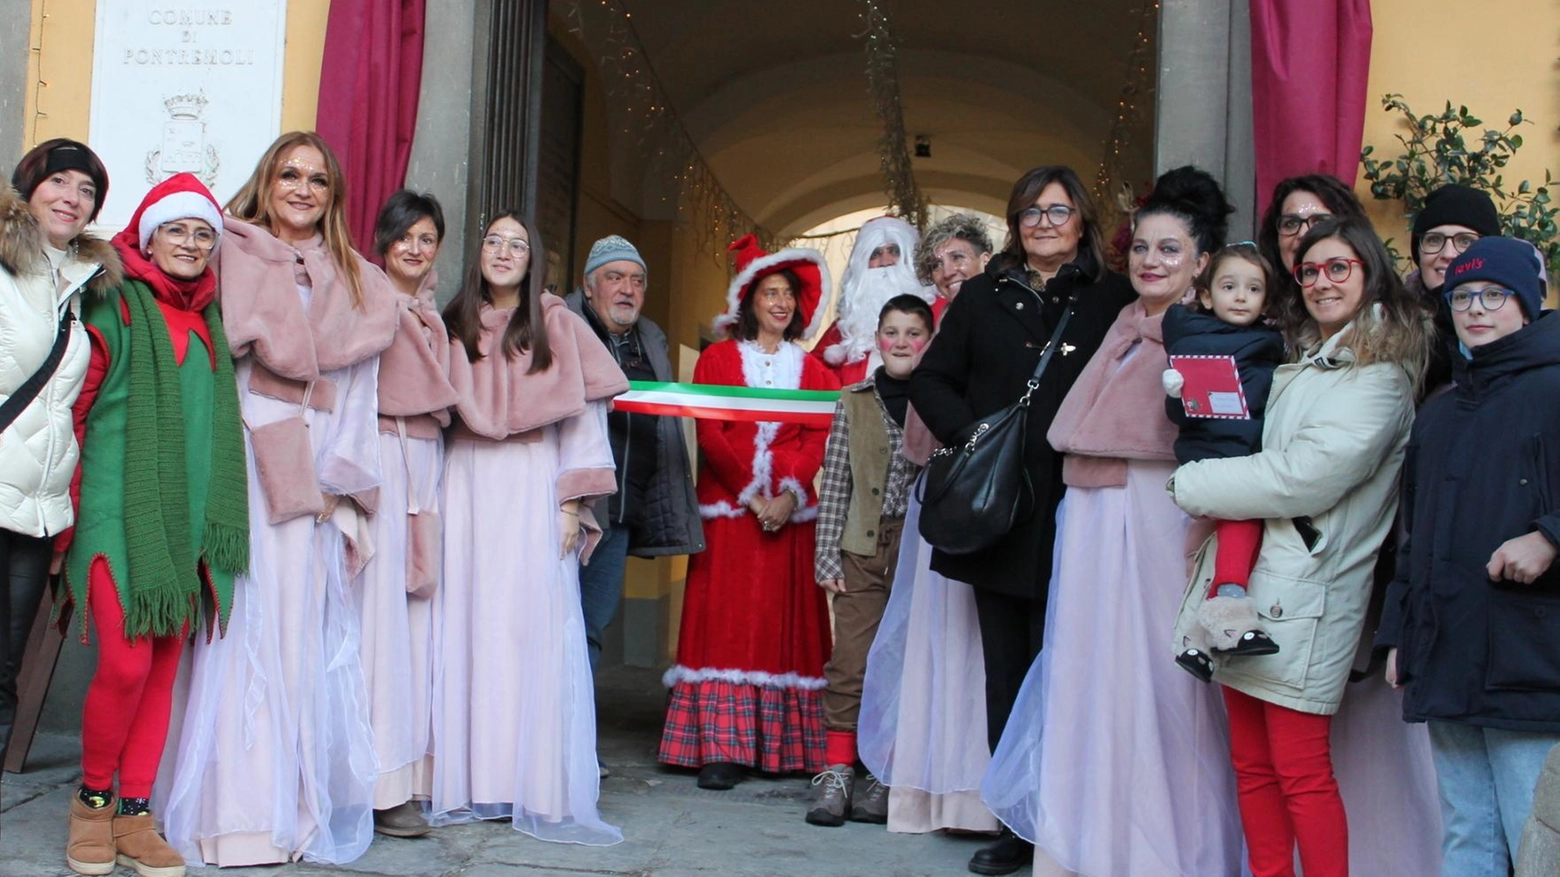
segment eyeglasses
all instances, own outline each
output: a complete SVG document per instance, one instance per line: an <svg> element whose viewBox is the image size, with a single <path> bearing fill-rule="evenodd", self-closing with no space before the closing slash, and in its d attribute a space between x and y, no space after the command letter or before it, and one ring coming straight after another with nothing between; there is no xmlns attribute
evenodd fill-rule
<svg viewBox="0 0 1560 877"><path fill-rule="evenodd" d="M1333 219L1333 215L1326 213L1315 213L1307 216L1303 216L1295 214L1286 214L1281 216L1278 223L1278 228L1281 235L1287 237L1297 236L1307 231L1319 223Z"/></svg>
<svg viewBox="0 0 1560 877"><path fill-rule="evenodd" d="M1339 257L1327 260L1323 263L1307 262L1297 263L1293 269L1293 276L1302 287L1309 288L1314 285L1324 271L1329 281L1333 283L1341 283L1349 279L1354 265L1365 266L1362 260Z"/></svg>
<svg viewBox="0 0 1560 877"><path fill-rule="evenodd" d="M167 242L175 246L190 246L203 251L210 251L216 246L217 236L213 230L203 228L192 230L182 225L171 225L165 224L157 228Z"/></svg>
<svg viewBox="0 0 1560 877"><path fill-rule="evenodd" d="M1042 216L1046 217L1052 226L1059 227L1066 224L1074 213L1076 208L1058 204L1045 208L1037 207L1029 207L1019 213L1018 217L1021 225L1026 228L1033 228L1039 226Z"/></svg>
<svg viewBox="0 0 1560 877"><path fill-rule="evenodd" d="M505 248L510 252L517 255L529 252L531 246L525 239L517 237L507 239L497 235L491 235L483 239L482 244L484 251L495 252Z"/></svg>
<svg viewBox="0 0 1560 877"><path fill-rule="evenodd" d="M1475 300L1478 300L1483 310L1488 311L1498 311L1515 292L1499 287L1488 287L1480 291L1473 291L1462 289L1455 289L1449 297L1451 309L1458 312L1465 312L1471 309Z"/></svg>
<svg viewBox="0 0 1560 877"><path fill-rule="evenodd" d="M1426 255L1434 255L1441 252L1449 241L1455 254L1460 254L1466 251L1471 244L1480 238L1479 234L1471 232L1462 232L1450 236L1436 232L1429 232L1421 237L1419 246L1420 252Z"/></svg>

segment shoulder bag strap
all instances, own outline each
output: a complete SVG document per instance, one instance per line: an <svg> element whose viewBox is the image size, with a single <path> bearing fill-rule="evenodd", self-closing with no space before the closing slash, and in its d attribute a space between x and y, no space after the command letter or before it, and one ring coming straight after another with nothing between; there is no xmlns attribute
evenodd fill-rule
<svg viewBox="0 0 1560 877"><path fill-rule="evenodd" d="M74 315L68 306L62 313L53 346L45 360L40 366L0 407L0 433L8 428L37 397L56 371L62 360L69 343Z"/></svg>
<svg viewBox="0 0 1560 877"><path fill-rule="evenodd" d="M1070 297L1066 308L1044 349L1033 374L1026 384L1027 388L1019 404L1027 406L1032 394L1039 387L1039 382L1045 371L1059 344L1076 306L1078 295L1076 290Z"/></svg>

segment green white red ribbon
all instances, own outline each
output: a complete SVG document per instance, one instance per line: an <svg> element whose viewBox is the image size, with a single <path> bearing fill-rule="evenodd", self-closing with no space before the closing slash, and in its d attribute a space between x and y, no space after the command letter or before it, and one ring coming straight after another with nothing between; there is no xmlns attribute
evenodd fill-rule
<svg viewBox="0 0 1560 877"><path fill-rule="evenodd" d="M820 428L829 428L839 395L839 391L784 390L760 389L738 386L632 381L628 392L614 398L613 409L626 412L744 422L785 422Z"/></svg>

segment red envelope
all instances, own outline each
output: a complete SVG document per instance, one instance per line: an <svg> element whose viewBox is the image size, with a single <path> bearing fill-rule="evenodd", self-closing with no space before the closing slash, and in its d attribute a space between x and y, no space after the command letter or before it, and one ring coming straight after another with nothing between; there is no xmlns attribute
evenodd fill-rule
<svg viewBox="0 0 1560 877"><path fill-rule="evenodd" d="M1245 399L1234 356L1200 355L1169 356L1171 367L1181 374L1184 381L1181 398L1187 417L1214 419L1252 419Z"/></svg>

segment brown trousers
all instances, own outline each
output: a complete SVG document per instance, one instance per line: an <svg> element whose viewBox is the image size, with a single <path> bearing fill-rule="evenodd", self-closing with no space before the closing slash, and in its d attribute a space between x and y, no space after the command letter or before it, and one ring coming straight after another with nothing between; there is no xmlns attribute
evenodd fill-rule
<svg viewBox="0 0 1560 877"><path fill-rule="evenodd" d="M831 659L823 670L827 684L822 697L825 729L835 731L855 731L858 723L867 658L884 613L897 566L903 518L884 518L879 522L877 553L870 557L841 552L845 593L833 595L834 643Z"/></svg>

